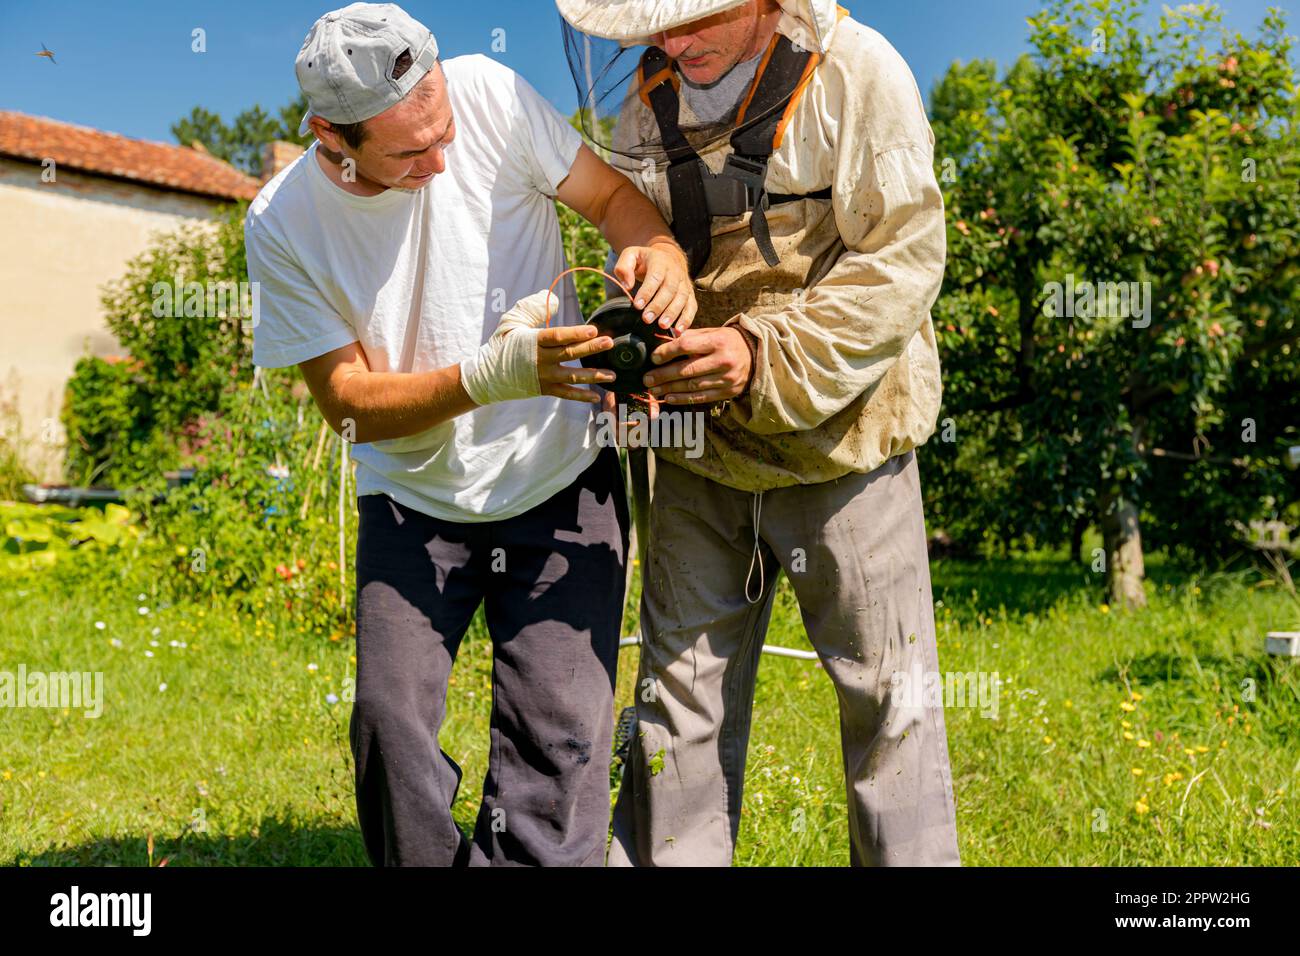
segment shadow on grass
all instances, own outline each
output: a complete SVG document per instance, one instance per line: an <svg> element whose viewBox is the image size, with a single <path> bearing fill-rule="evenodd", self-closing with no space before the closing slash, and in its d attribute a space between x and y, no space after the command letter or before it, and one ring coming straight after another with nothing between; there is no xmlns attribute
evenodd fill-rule
<svg viewBox="0 0 1300 956"><path fill-rule="evenodd" d="M932 572L934 597L955 608L966 605L985 610L1003 607L1011 614L1040 613L1055 605L1064 596L1099 593L1099 584L1087 565L1076 564L1064 558L1020 558L995 562L991 573L990 562L948 559L932 562Z"/></svg>
<svg viewBox="0 0 1300 956"><path fill-rule="evenodd" d="M1185 683L1209 690L1217 683L1221 689L1227 687L1234 695L1247 679L1260 689L1276 685L1289 687L1295 682L1291 672L1284 663L1264 656L1246 656L1198 655L1190 651L1183 654L1157 652L1135 658L1123 665L1122 671L1132 683L1144 685ZM1097 675L1097 681L1107 683L1120 681L1121 669L1113 666Z"/></svg>
<svg viewBox="0 0 1300 956"><path fill-rule="evenodd" d="M359 831L354 827L332 827L298 823L278 818L264 818L253 832L232 836L224 836L190 832L178 838L155 837L153 866L166 859L168 866L369 866ZM148 866L147 836L116 837L16 857L13 864L35 866Z"/></svg>
<svg viewBox="0 0 1300 956"><path fill-rule="evenodd" d="M1063 600L1083 600L1096 604L1106 600L1105 574L1093 572L1091 562L1076 563L1063 555L1039 556L1035 555L985 561L950 558L932 561L932 585L935 598L956 609L966 606L980 611L994 610L1003 606L1010 615L1041 614ZM1181 584L1186 578L1188 572L1165 561L1150 560L1147 569L1147 580L1157 592L1165 584Z"/></svg>

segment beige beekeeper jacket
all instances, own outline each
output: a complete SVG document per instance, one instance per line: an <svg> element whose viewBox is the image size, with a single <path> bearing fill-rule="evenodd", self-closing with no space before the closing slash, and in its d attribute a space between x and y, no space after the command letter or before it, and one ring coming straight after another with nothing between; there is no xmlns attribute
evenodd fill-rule
<svg viewBox="0 0 1300 956"><path fill-rule="evenodd" d="M930 313L941 286L946 252L944 208L933 165L934 139L917 85L905 61L880 34L843 14L825 41L825 53L792 112L768 168L766 188L774 194L807 194L831 186L832 200L805 200L772 206L767 214L779 266L767 267L750 232L748 215L713 219L712 255L696 281L699 310L695 328L738 324L757 339L757 357L750 390L710 422L704 456L689 459L682 448L656 448L657 455L729 487L749 492L831 480L852 472L865 473L926 440L934 432L941 395L940 363ZM633 89L616 126L614 163L673 221L665 166L618 155L633 144L661 139L652 111ZM718 173L732 148L725 140L700 155ZM788 15L779 30L814 48ZM684 104L679 122L686 129L693 120Z"/></svg>

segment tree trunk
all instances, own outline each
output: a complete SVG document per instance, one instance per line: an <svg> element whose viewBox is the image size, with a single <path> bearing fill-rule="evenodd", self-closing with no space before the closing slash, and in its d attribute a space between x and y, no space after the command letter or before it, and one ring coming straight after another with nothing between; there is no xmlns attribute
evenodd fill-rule
<svg viewBox="0 0 1300 956"><path fill-rule="evenodd" d="M1135 502L1123 496L1119 489L1111 488L1100 495L1101 523L1107 561L1107 583L1111 602L1114 606L1137 609L1145 607L1147 602L1143 585L1145 574L1138 509Z"/></svg>
<svg viewBox="0 0 1300 956"><path fill-rule="evenodd" d="M1078 516L1075 520L1072 530L1070 542L1070 561L1076 564L1081 563L1083 538L1088 525L1088 520L1086 514Z"/></svg>

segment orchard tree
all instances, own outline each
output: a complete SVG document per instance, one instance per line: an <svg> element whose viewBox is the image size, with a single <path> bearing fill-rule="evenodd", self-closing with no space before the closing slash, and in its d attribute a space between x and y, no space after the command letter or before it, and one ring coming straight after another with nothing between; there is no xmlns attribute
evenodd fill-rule
<svg viewBox="0 0 1300 956"><path fill-rule="evenodd" d="M258 105L242 110L229 125L219 115L199 106L194 107L189 115L171 125L171 131L178 143L188 146L198 142L212 155L255 177L261 176L261 148L271 141L286 141L306 147L314 140L310 133L301 137L296 131L307 108L305 96L300 93L297 98L279 109L275 116L270 115Z"/></svg>
<svg viewBox="0 0 1300 956"><path fill-rule="evenodd" d="M946 371L946 416L953 418L958 441L937 444L942 486L967 488L961 443L972 438L980 467L998 483L963 493L983 497L984 527L1003 537L1077 545L1090 519L1101 526L1105 548L1095 559L1117 604L1144 605L1142 516L1160 512L1154 501L1198 507L1183 491L1187 465L1213 464L1217 478L1267 472L1273 493L1297 487L1277 477L1290 422L1268 414L1274 398L1249 389L1295 382L1297 261L1300 226L1300 153L1296 127L1296 80L1282 14L1271 11L1254 40L1225 30L1212 4L1166 9L1154 34L1142 30L1138 0L1057 0L1030 22L1032 52L998 81L989 63L953 67L932 98L938 170L949 210L950 272L936 315ZM1259 482L1244 482L1212 531L1228 539L1231 520L1248 520L1271 505ZM1253 428L1228 420L1241 409L1257 408ZM1204 542L1178 541L1162 526L1158 539L1197 547Z"/></svg>

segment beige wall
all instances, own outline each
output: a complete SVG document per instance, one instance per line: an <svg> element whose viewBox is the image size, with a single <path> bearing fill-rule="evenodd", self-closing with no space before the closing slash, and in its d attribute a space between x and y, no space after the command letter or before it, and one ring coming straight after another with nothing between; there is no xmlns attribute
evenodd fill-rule
<svg viewBox="0 0 1300 956"><path fill-rule="evenodd" d="M59 415L63 387L77 359L88 350L95 355L117 354L120 349L106 329L99 300L103 283L121 277L127 261L148 246L151 233L173 230L185 222L210 218L218 202L58 169L53 183L42 182L40 165L0 159L0 320L0 407L15 397L30 463L45 480L57 480L62 449L41 441L43 423Z"/></svg>

